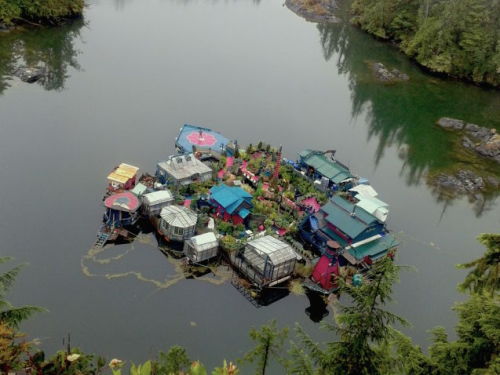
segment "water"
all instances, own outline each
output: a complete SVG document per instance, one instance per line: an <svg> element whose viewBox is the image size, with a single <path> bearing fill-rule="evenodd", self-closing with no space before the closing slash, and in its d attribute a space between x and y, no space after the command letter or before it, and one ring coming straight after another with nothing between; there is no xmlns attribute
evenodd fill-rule
<svg viewBox="0 0 500 375"><path fill-rule="evenodd" d="M255 309L228 282L221 285L199 280L179 280L178 271L154 246L149 237L131 246L123 245L90 259L87 255L103 212L100 201L108 171L123 160L153 172L155 162L174 152L173 140L183 122L212 127L244 144L262 141L283 145L286 156L292 158L303 148L337 149L337 156L357 173L370 179L382 198L391 204L390 226L401 240L399 263L415 265L417 272L405 272L396 288L393 310L410 320L414 326L407 331L419 345L428 345L427 330L439 324L451 329L457 320L450 308L454 302L463 298L455 289L464 274L453 266L479 256L483 251L474 239L479 233L498 231L500 224L498 201L493 195L480 208L463 198L444 202L425 181L424 172L453 165L457 161L450 149L451 137L433 125L440 116L456 117L500 129L500 93L427 76L391 47L345 25L318 27L299 18L276 1L93 1L86 11L86 21L61 28L0 37L0 221L1 255L14 255L17 263L30 263L16 282L11 301L45 306L49 311L26 322L22 329L42 339L42 346L50 352L61 347L61 339L70 331L73 343L87 351L140 361L174 344L184 345L192 356L212 366L224 358L238 358L249 346L248 329L274 318L283 326L299 322L317 339L328 337L304 313L309 304L305 297L291 295L267 307ZM8 78L16 59L46 64L51 76L41 84L30 85ZM410 83L389 87L373 82L366 61L382 61L411 75ZM115 257L108 263L94 261Z"/></svg>

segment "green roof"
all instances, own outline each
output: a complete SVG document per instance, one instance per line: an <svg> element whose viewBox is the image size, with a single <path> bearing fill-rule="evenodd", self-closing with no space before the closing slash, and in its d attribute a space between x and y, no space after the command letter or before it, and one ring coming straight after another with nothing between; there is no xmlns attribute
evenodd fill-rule
<svg viewBox="0 0 500 375"><path fill-rule="evenodd" d="M331 198L332 202L338 206L339 206L350 213L354 212L356 216L366 224L371 224L377 221L377 218L365 210L359 207L338 195L336 195Z"/></svg>
<svg viewBox="0 0 500 375"><path fill-rule="evenodd" d="M397 241L392 235L388 234L380 238L356 247L352 247L347 251L358 260L362 260L365 256L369 256L374 259L375 259L385 254L389 250L399 245L398 241Z"/></svg>
<svg viewBox="0 0 500 375"><path fill-rule="evenodd" d="M298 154L302 159L304 163L313 168L319 173L325 177L329 179L335 183L339 183L344 180L353 177L349 170L335 161L328 158L322 153L318 151L305 150Z"/></svg>
<svg viewBox="0 0 500 375"><path fill-rule="evenodd" d="M137 196L141 196L142 195L146 192L147 188L148 187L141 183L139 183L130 191L133 193Z"/></svg>
<svg viewBox="0 0 500 375"><path fill-rule="evenodd" d="M313 152L313 151L309 149L305 149L307 150L304 150L299 153L299 157L304 158L306 157Z"/></svg>
<svg viewBox="0 0 500 375"><path fill-rule="evenodd" d="M342 208L336 205L329 201L326 205L321 208L328 216L324 219L339 229L353 239L355 238L368 228L368 225L358 219Z"/></svg>

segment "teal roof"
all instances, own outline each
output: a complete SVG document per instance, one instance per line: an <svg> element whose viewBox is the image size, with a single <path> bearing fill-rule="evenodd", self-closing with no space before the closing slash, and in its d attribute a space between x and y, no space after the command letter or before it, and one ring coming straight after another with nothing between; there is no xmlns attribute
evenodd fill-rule
<svg viewBox="0 0 500 375"><path fill-rule="evenodd" d="M134 194L139 197L140 196L144 194L148 187L141 183L139 183L135 185L135 187L130 191Z"/></svg>
<svg viewBox="0 0 500 375"><path fill-rule="evenodd" d="M330 200L336 205L349 212L350 213L354 213L356 217L362 221L367 224L371 224L379 220L374 216L362 208L352 203L338 195L334 195Z"/></svg>
<svg viewBox="0 0 500 375"><path fill-rule="evenodd" d="M252 195L247 192L239 187L222 184L221 185L215 186L210 189L211 197L216 202L226 210L229 214L233 214L241 205L244 202L251 203Z"/></svg>
<svg viewBox="0 0 500 375"><path fill-rule="evenodd" d="M244 219L250 214L250 211L248 209L244 208L239 211L239 216Z"/></svg>
<svg viewBox="0 0 500 375"><path fill-rule="evenodd" d="M358 260L362 260L365 256L369 256L373 259L379 258L386 253L391 249L399 245L399 243L392 235L388 234L380 238L359 246L355 247L349 249L348 252Z"/></svg>
<svg viewBox="0 0 500 375"><path fill-rule="evenodd" d="M341 165L337 162L326 157L322 152L309 150L305 150L298 154L304 163L313 168L319 173L325 177L329 179L335 183L339 183L344 180L353 177L349 170L345 167Z"/></svg>
<svg viewBox="0 0 500 375"><path fill-rule="evenodd" d="M329 201L326 205L320 209L327 214L325 220L339 229L353 239L360 235L364 231L368 228L368 225L363 222L355 217L345 210Z"/></svg>
<svg viewBox="0 0 500 375"><path fill-rule="evenodd" d="M299 157L304 158L306 157L313 152L313 151L309 149L305 149L307 150L304 150L299 153Z"/></svg>

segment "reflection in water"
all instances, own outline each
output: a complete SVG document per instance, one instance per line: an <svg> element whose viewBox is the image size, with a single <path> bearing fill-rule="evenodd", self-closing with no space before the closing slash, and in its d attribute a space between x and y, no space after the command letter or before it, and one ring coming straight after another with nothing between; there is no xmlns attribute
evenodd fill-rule
<svg viewBox="0 0 500 375"><path fill-rule="evenodd" d="M443 80L424 74L405 57L392 51L391 47L366 37L363 33L344 22L336 24L318 24L320 40L325 60L329 60L335 56L338 73L348 77L352 100L352 115L354 119L361 114L366 113L368 125L368 139L376 136L378 140L375 161L378 165L388 145L399 147L398 155L403 161L400 174L406 178L407 184L419 184L424 176L441 171L463 168L469 168L480 171L485 168L482 161L473 155L457 152L458 139L434 125L440 117L452 117L479 124L500 129L500 93L453 81ZM387 66L396 68L410 75L411 81L392 85L385 85L375 80L369 62L382 62ZM480 198L474 205L477 216L491 207L498 191ZM436 199L444 204L445 209L454 198L434 188ZM489 165L489 173L494 175L499 173L499 168Z"/></svg>
<svg viewBox="0 0 500 375"><path fill-rule="evenodd" d="M68 77L68 71L69 67L80 69L77 59L78 52L74 45L75 38L79 37L81 28L84 24L83 19L78 19L64 26L8 33L0 36L0 94L11 85L9 83L18 67L22 66L35 67L44 67L45 75L37 82L47 90L60 90L64 88L65 81Z"/></svg>

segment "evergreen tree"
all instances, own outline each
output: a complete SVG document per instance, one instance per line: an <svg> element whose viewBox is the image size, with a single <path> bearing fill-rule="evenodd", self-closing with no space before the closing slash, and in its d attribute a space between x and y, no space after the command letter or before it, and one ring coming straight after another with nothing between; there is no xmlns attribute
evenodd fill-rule
<svg viewBox="0 0 500 375"><path fill-rule="evenodd" d="M486 253L480 258L468 263L459 265L458 267L464 269L469 268L473 268L459 286L462 291L468 291L474 293L486 293L493 294L499 290L500 290L500 234L482 234L478 237L478 241L486 247Z"/></svg>
<svg viewBox="0 0 500 375"><path fill-rule="evenodd" d="M294 373L301 373L297 369L301 367L300 363L306 364L309 372L311 364L302 353L307 352L310 356L314 365L313 374L373 375L380 374L382 360L377 354L377 344L382 344L390 340L392 332L391 323L407 324L404 319L390 312L383 309L384 304L391 301L392 285L397 281L400 267L394 264L393 258L388 256L375 263L367 275L368 281L361 286L357 287L342 282L341 293L349 296L352 300L350 305L340 306L340 313L336 319L336 325L327 325L328 328L337 334L339 341L328 343L325 349L311 340L309 336L298 327L297 333L304 349L292 348L292 354L296 359L292 361L290 367Z"/></svg>
<svg viewBox="0 0 500 375"><path fill-rule="evenodd" d="M422 65L433 71L445 73L477 82L483 82L498 86L500 82L500 0L354 0L351 7L353 15L352 22L368 32L380 38L398 42L402 51L414 58Z"/></svg>
<svg viewBox="0 0 500 375"><path fill-rule="evenodd" d="M17 276L22 268L22 266L17 266L0 275L0 321L12 327L17 328L20 322L28 318L37 312L45 311L38 307L33 306L13 307L5 298L7 293L12 286ZM4 257L0 257L0 265L12 259L10 258Z"/></svg>
<svg viewBox="0 0 500 375"><path fill-rule="evenodd" d="M256 346L244 355L242 362L252 363L256 365L256 369L255 374L260 375L265 375L267 367L272 359L280 361L282 360L281 353L284 342L288 334L288 329L286 328L280 330L276 326L276 321L272 320L269 324L263 326L258 329L252 329L249 334L250 338L256 343Z"/></svg>
<svg viewBox="0 0 500 375"><path fill-rule="evenodd" d="M187 354L185 349L179 346L172 346L167 353L159 352L158 360L153 363L153 370L155 374L160 375L165 375L176 374L180 373L185 372L189 369L191 362Z"/></svg>

